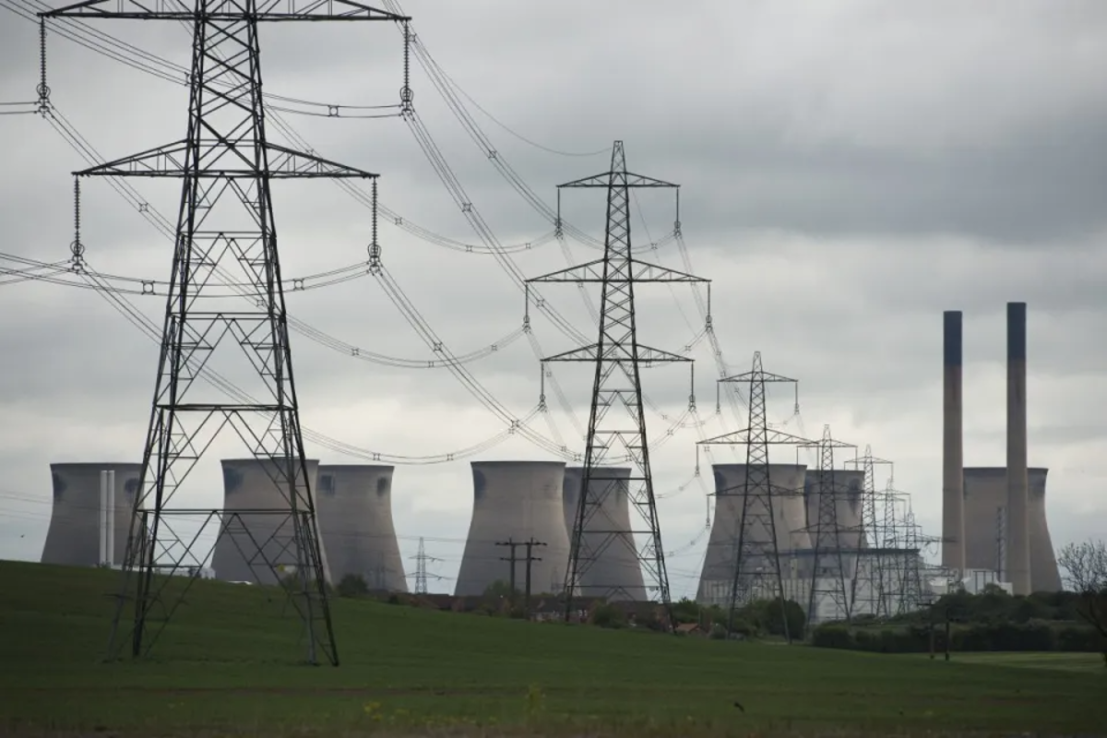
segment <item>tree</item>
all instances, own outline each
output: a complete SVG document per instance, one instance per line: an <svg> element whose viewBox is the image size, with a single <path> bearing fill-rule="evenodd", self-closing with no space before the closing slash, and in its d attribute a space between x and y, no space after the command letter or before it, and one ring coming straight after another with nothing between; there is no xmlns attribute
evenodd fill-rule
<svg viewBox="0 0 1107 738"><path fill-rule="evenodd" d="M1070 543L1062 549L1058 558L1058 563L1066 572L1066 585L1079 595L1077 613L1099 633L1101 643L1104 664L1107 668L1107 543L1090 540L1082 543Z"/></svg>
<svg viewBox="0 0 1107 738"><path fill-rule="evenodd" d="M357 574L346 574L340 581L337 587L338 594L342 597L356 597L368 594L369 588L364 578Z"/></svg>

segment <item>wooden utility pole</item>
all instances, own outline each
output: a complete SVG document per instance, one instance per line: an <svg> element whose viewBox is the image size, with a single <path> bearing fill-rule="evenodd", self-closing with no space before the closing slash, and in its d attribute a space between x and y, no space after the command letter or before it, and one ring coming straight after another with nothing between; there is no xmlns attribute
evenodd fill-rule
<svg viewBox="0 0 1107 738"><path fill-rule="evenodd" d="M525 542L526 550L525 596L525 609L528 619L530 619L531 613L531 585L532 579L531 575L532 567L532 562L543 560L539 557L532 556L533 547L538 546L546 546L546 542L537 542L533 537Z"/></svg>

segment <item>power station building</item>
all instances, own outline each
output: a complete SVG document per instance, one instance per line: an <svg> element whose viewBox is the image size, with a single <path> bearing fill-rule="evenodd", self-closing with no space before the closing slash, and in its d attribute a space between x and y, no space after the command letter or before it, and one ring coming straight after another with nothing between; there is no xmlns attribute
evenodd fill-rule
<svg viewBox="0 0 1107 738"><path fill-rule="evenodd" d="M593 503L586 507L579 562L576 594L583 597L606 597L609 601L622 600L645 601L649 599L645 586L630 518L629 481L632 469L604 467L593 472L599 476L589 481L589 499ZM583 467L567 467L564 471L563 492L564 520L570 542L577 517L584 472Z"/></svg>
<svg viewBox="0 0 1107 738"><path fill-rule="evenodd" d="M569 539L565 524L563 493L565 463L550 461L484 461L471 463L474 501L472 516L455 588L455 596L480 595L496 581L510 582L514 576L517 591L524 590L527 564L525 545L496 545L509 543L524 544L529 541L546 544L532 547L532 556L538 559L530 563L531 589L534 593L562 591L569 552ZM515 556L514 572L511 567L512 548Z"/></svg>
<svg viewBox="0 0 1107 738"><path fill-rule="evenodd" d="M123 564L131 520L132 511L142 469L141 463L92 462L87 463L56 463L50 465L53 499L51 518L41 558L41 563L77 566L96 566L102 564ZM104 481L111 485L107 488L101 488Z"/></svg>
<svg viewBox="0 0 1107 738"><path fill-rule="evenodd" d="M319 465L316 515L320 537L326 550L331 576L338 583L347 575L360 576L371 590L408 592L407 584L392 515L391 492L394 467L381 465Z"/></svg>
<svg viewBox="0 0 1107 738"><path fill-rule="evenodd" d="M248 458L222 461L224 484L224 515L213 553L212 564L216 578L226 581L245 581L271 585L278 583L280 578L295 571L297 559L294 530L286 489L277 483L284 478L283 470L276 467L282 460ZM318 460L307 460L306 470L313 501L317 499ZM327 558L325 540L319 540L324 579L331 581ZM295 491L298 500L304 499L307 491L299 487Z"/></svg>
<svg viewBox="0 0 1107 738"><path fill-rule="evenodd" d="M1026 404L1027 346L1026 303L1014 302L1007 304L1007 463L1005 467L963 467L962 394L961 379L962 347L962 313L948 310L944 316L943 528L942 566L967 578L974 572L993 572L996 581L1009 582L1014 595L1024 595L1034 591L1060 591L1061 581L1047 523L1045 504L1046 468L1028 468Z"/></svg>

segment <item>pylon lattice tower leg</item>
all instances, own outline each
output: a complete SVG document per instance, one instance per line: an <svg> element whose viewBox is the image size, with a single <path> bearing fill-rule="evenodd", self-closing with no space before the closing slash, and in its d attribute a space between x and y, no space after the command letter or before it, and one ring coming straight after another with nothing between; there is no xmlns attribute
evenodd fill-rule
<svg viewBox="0 0 1107 738"><path fill-rule="evenodd" d="M685 356L646 346L638 342L635 306L635 284L662 282L703 283L709 280L637 260L632 253L630 215L630 188L678 188L674 184L627 171L623 141L613 143L610 171L558 186L562 188L594 188L607 190L607 208L604 255L601 259L534 278L527 282L597 283L601 285L601 302L597 343L542 359L546 361L594 363L595 368L578 507L571 537L569 561L565 573L565 618L572 617L574 592L583 578L609 546L625 547L642 566L647 590L655 591L672 627L669 583L656 507L639 368L665 362L692 362ZM631 530L615 529L605 511L624 488L631 511ZM621 582L589 581L589 589L615 598L634 599ZM630 478L612 473L605 468L628 461L632 467ZM610 411L623 408L628 416Z"/></svg>
<svg viewBox="0 0 1107 738"><path fill-rule="evenodd" d="M719 383L749 382L748 428L699 442L698 446L742 444L746 446L747 457L745 482L732 490L721 490L717 493L741 495L740 514L737 526L728 602L728 633L732 630L736 610L768 592L783 604L787 599L784 584L782 553L780 547L781 533L789 535L797 531L781 531L778 527L784 523L779 502L784 496L802 494L802 490L790 490L774 484L770 476L769 445L787 444L801 446L810 444L809 440L769 428L767 416L766 383L792 383L798 385L797 380L764 371L760 351L754 353L751 372L720 379ZM786 639L792 642L786 616L784 623Z"/></svg>
<svg viewBox="0 0 1107 738"><path fill-rule="evenodd" d="M820 605L828 599L834 603L836 613L844 614L844 619L848 622L851 617L849 590L846 583L848 575L846 557L841 545L843 531L839 523L838 509L839 499L845 498L845 490L836 478L834 466L834 449L839 448L856 448L852 445L832 439L828 424L824 427L822 439L812 445L818 449L819 456L817 473L818 491L817 519L813 527L811 567L811 584L809 592L807 615L809 625L817 621Z"/></svg>
<svg viewBox="0 0 1107 738"><path fill-rule="evenodd" d="M152 5L138 0L115 0L107 11L105 0L91 0L43 13L44 18L164 20L191 23L193 36L187 133L184 139L79 172L77 176L134 176L180 178L182 189L154 399L123 571L123 588L113 623L109 657L128 646L134 658L148 653L183 598L192 579L170 586L179 570L205 565L208 556L196 552L197 541L213 523L239 547L256 573L272 583L293 567L298 583L285 587L305 629L308 661L338 662L294 380L270 186L272 179L337 177L375 179L377 175L270 143L266 135L259 53L258 24L267 21L390 21L407 23L407 18L348 1L275 3L270 0L166 0ZM232 430L266 471L277 491L272 505L253 509L194 509L177 498L195 465L222 432ZM254 303L247 309L226 309L207 300L214 288L230 284L245 285ZM199 382L201 370L217 377L215 384L231 391L234 401ZM128 601L133 607L132 628L123 636L120 629ZM182 535L179 523L186 518L200 523L194 535Z"/></svg>

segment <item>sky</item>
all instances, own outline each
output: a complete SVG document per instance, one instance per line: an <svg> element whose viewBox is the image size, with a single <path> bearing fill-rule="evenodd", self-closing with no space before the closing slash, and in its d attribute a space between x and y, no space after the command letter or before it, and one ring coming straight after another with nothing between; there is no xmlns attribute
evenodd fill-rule
<svg viewBox="0 0 1107 738"><path fill-rule="evenodd" d="M515 269L529 278L599 256L593 245L548 239L554 225L493 166L502 161L548 206L555 207L557 184L608 170L612 141L624 140L629 170L681 184L679 221L693 272L712 280L711 318L728 373L745 372L759 350L767 370L799 379L799 415L790 389L769 392L769 419L788 432L816 438L828 423L835 437L894 461L894 486L907 493L925 534L940 536L942 310L964 310L965 466L1005 464L1005 303L1024 300L1029 305L1029 464L1048 467L1047 512L1054 546L1101 534L1105 517L1107 344L1094 338L1107 328L1106 280L1107 108L1107 6L1094 0L882 3L873 0L692 2L676 6L651 0L542 4L487 0L449 4L406 0L419 46L439 67L496 154L474 141L431 82L418 54L410 61L415 110L472 204L500 244L542 244L510 255ZM538 353L569 350L574 341L532 310L533 339L498 345L523 322L524 296L464 217L403 119L314 115L327 107L395 105L402 82L403 50L398 30L387 24L280 24L261 31L264 89L275 96L268 124L271 140L290 146L289 130L322 156L379 174L381 204L427 233L480 247L468 254L418 237L382 215L379 234L385 267L406 296L455 356L498 346L466 368L517 418L529 414L540 398ZM49 525L51 462L140 460L151 400L158 348L94 289L0 280L0 558L37 560ZM392 357L434 359L375 277L289 293L290 316L331 338L316 340L295 330L291 338L303 427L371 453L408 456L448 455L497 435L507 427L445 369L388 366L352 356L350 346ZM182 138L188 110L184 74L163 65L188 65L189 32L177 24L97 21L94 28L132 46L163 79L49 34L47 72L54 113L108 160ZM693 595L705 548L711 474L696 479L696 441L747 425L725 404L715 413L717 365L707 341L692 346L700 427L671 427L688 406L689 374L683 365L649 369L642 385L652 404L653 471L674 596ZM46 262L66 261L74 238L73 177L86 163L47 119L35 115L0 116L0 253ZM396 466L392 514L410 577L420 536L426 540L432 591L452 591L472 510L471 460L556 458L517 435L469 459ZM306 180L272 186L284 276L297 279L364 261L371 232L370 209L331 182ZM82 181L81 238L90 268L118 278L165 281L172 244L102 178ZM35 0L0 0L0 103L34 100L39 71L37 26L15 13L43 9ZM688 286L643 285L638 291L639 339L680 353L705 324ZM552 369L569 411L548 385L550 412L531 423L535 431L582 452L591 381L589 368L559 365ZM672 193L642 192L633 200L632 239L649 261L683 270ZM593 239L603 239L603 194L579 189L562 193L563 218ZM550 285L540 292L579 332L594 335L586 303L576 286ZM196 504L220 504L219 460L242 451L222 444L205 457L192 481ZM142 201L173 220L179 194L175 181L130 180ZM165 306L161 296L123 295L157 325ZM308 455L325 463L366 462L307 441ZM699 465L737 459L723 448Z"/></svg>

